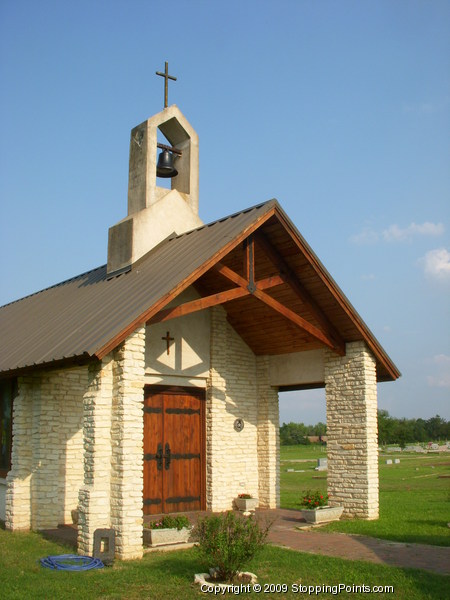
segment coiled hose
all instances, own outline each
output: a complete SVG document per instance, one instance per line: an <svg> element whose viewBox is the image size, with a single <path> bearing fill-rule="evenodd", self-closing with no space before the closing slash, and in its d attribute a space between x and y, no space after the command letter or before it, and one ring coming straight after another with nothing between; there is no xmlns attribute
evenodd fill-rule
<svg viewBox="0 0 450 600"><path fill-rule="evenodd" d="M45 558L40 559L40 563L43 567L56 570L77 571L84 571L94 569L103 568L104 566L103 562L96 558L71 554L65 554L63 555L48 556Z"/></svg>

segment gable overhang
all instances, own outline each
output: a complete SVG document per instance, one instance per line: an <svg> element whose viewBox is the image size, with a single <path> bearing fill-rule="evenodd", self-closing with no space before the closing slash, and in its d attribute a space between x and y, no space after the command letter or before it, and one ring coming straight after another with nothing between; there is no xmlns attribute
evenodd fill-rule
<svg viewBox="0 0 450 600"><path fill-rule="evenodd" d="M105 265L0 308L0 378L44 368L59 368L100 360L139 327L219 305L223 306L229 322L256 355L278 355L326 348L342 356L347 342L364 340L376 358L378 381L394 380L401 374L276 200L270 200L180 235L173 234L136 262L130 270L110 278ZM192 303L177 301L180 294L191 286L195 288L200 298Z"/></svg>
<svg viewBox="0 0 450 600"><path fill-rule="evenodd" d="M326 347L340 355L344 355L346 342L364 340L377 360L377 381L391 381L400 377L400 372L308 244L275 199L266 204L266 210L245 227L238 231L215 252L159 299L131 321L113 337L91 354L100 360L140 326L165 321L214 306L223 305L231 324L256 354L279 354L296 352ZM200 299L177 305L176 298L191 285L200 293Z"/></svg>

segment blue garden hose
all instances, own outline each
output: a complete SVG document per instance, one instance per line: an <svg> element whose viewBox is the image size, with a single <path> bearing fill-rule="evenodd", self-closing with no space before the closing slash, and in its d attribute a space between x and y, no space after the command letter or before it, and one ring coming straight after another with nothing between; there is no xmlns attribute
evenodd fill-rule
<svg viewBox="0 0 450 600"><path fill-rule="evenodd" d="M40 559L40 563L43 567L56 570L77 571L84 571L92 569L104 568L102 561L96 558L71 554L65 554L63 555L48 556L45 558Z"/></svg>

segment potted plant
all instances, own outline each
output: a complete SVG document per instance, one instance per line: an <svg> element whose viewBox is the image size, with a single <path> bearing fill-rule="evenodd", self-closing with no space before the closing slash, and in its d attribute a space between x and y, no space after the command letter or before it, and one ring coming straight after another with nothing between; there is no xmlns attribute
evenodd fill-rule
<svg viewBox="0 0 450 600"><path fill-rule="evenodd" d="M248 515L255 510L258 504L258 498L253 497L250 493L242 493L235 499L235 503L238 509L244 512L244 515Z"/></svg>
<svg viewBox="0 0 450 600"><path fill-rule="evenodd" d="M256 582L256 575L241 570L263 547L271 524L266 523L263 527L253 516L246 517L230 511L220 514L200 518L193 532L193 539L198 542L197 551L215 568L210 568L208 573L200 573L195 575L195 583L202 585L211 584L226 591L230 584L237 583L247 584Z"/></svg>
<svg viewBox="0 0 450 600"><path fill-rule="evenodd" d="M167 515L144 524L144 545L153 547L187 542L191 533L191 528L189 520L186 516L182 515L175 516Z"/></svg>
<svg viewBox="0 0 450 600"><path fill-rule="evenodd" d="M310 523L321 523L338 520L342 514L343 510L343 506L328 506L328 494L320 491L321 490L308 490L302 494L300 505L302 508L302 514L306 521Z"/></svg>

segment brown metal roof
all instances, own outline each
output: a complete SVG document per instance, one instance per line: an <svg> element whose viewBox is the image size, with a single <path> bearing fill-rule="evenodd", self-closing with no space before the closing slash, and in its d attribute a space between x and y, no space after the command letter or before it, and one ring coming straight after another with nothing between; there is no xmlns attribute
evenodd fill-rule
<svg viewBox="0 0 450 600"><path fill-rule="evenodd" d="M211 267L220 261L232 260L233 254L244 239L258 229L264 230L290 261L291 266L297 271L295 260L307 262L308 269L298 263L298 272L311 276L311 292L317 294L323 309L346 340L365 339L377 358L379 379L394 379L399 376L398 370L285 214L276 200L271 200L181 235L168 238L133 265L131 270L111 278L107 277L105 265L0 308L0 373L10 374L34 367L102 357L116 346L137 327L145 323L185 289L195 283L199 288L211 286ZM259 349L270 352L271 348L263 345L259 348L257 338L253 339L251 329L240 326L237 320L249 299L225 304L231 322L236 319L236 328L257 354ZM291 332L292 351L309 348L304 335L298 329L296 334ZM293 324L285 324L281 316L281 326L290 332ZM279 353L275 345L272 353Z"/></svg>

